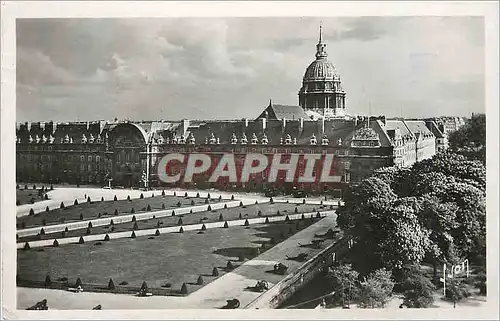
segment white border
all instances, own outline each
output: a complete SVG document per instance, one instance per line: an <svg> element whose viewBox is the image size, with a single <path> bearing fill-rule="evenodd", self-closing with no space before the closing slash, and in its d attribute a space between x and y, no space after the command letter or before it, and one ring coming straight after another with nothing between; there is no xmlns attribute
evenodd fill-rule
<svg viewBox="0 0 500 321"><path fill-rule="evenodd" d="M1 142L0 191L2 242L2 316L7 319L58 319L91 318L110 319L241 319L245 318L260 319L352 319L498 319L498 222L498 116L499 97L498 64L499 14L497 2L462 1L414 2L291 2L278 1L272 2L228 2L137 2L127 1L107 2L83 1L79 2L13 1L1 1L1 46L2 50L1 65ZM488 280L488 302L484 308L435 309L414 310L404 309L394 311L378 310L268 310L102 310L30 311L16 310L15 264L16 260L15 229L15 147L15 114L16 110L15 79L16 48L15 35L15 19L33 17L175 17L181 16L210 17L305 16L431 16L485 16L486 72L487 155L487 218L488 222L487 233L488 239L487 258Z"/></svg>

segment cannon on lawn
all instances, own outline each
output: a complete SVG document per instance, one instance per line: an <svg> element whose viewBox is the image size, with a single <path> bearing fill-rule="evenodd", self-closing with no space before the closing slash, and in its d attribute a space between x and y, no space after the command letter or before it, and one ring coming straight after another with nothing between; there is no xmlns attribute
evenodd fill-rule
<svg viewBox="0 0 500 321"><path fill-rule="evenodd" d="M26 309L29 310L48 310L47 301L46 299L41 300L43 301L38 302L34 305Z"/></svg>
<svg viewBox="0 0 500 321"><path fill-rule="evenodd" d="M102 310L102 306L100 304L92 308L92 310Z"/></svg>
<svg viewBox="0 0 500 321"><path fill-rule="evenodd" d="M297 261L302 262L306 261L308 257L308 254L306 253L301 253L299 254L295 257L289 257L288 255L286 256L288 260L293 260Z"/></svg>
<svg viewBox="0 0 500 321"><path fill-rule="evenodd" d="M264 280L260 280L262 281L258 281L255 286L251 287L247 287L251 290L258 292L263 292L268 290L269 288L269 284Z"/></svg>
<svg viewBox="0 0 500 321"><path fill-rule="evenodd" d="M315 234L315 237L321 238L334 239L335 237L339 232L339 230L334 230L330 228L326 233L322 234Z"/></svg>
<svg viewBox="0 0 500 321"><path fill-rule="evenodd" d="M310 244L311 245L315 248L317 248L319 249L323 247L325 241L324 239L321 239L317 240L312 240ZM306 247L310 245L304 245L299 242L298 245L301 247Z"/></svg>
<svg viewBox="0 0 500 321"><path fill-rule="evenodd" d="M240 307L240 301L237 299L226 300L227 304L221 309L236 309Z"/></svg>
<svg viewBox="0 0 500 321"><path fill-rule="evenodd" d="M286 274L288 267L285 265L281 263L278 263L274 265L273 271L275 274L282 275Z"/></svg>

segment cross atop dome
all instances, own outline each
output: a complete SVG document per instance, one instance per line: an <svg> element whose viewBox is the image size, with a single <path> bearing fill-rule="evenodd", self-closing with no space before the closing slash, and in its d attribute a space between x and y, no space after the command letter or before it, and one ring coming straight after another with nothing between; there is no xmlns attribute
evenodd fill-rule
<svg viewBox="0 0 500 321"><path fill-rule="evenodd" d="M317 51L316 54L316 58L318 59L322 59L327 58L328 55L326 51L326 44L322 43L322 23L320 23L319 32L319 41L317 45L316 46Z"/></svg>

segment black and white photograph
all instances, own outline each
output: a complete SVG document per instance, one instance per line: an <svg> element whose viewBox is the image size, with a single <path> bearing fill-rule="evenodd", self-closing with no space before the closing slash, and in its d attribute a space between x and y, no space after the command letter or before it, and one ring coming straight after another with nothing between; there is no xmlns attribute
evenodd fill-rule
<svg viewBox="0 0 500 321"><path fill-rule="evenodd" d="M150 310L153 318L192 317L180 311L202 309L197 318L230 316L240 310L273 320L274 313L292 318L416 318L421 312L428 316L498 317L498 51L498 33L498 3L490 2L454 3L423 15L423 6L397 1L387 5L387 14L354 2L348 11L340 2L298 3L254 3L226 4L194 2L188 3L111 3L105 13L103 4L63 3L57 13L55 2L46 2L46 14L35 10L19 14L28 4L9 0L1 5L11 13L2 14L2 95L7 92L11 100L2 99L2 265L3 295L2 311L5 318L76 318L102 318L112 310L120 318L147 317L133 311Z"/></svg>

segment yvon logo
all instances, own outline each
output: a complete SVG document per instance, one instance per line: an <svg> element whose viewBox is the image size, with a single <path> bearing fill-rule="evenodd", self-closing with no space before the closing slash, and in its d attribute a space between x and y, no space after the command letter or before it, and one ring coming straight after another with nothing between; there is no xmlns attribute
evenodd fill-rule
<svg viewBox="0 0 500 321"><path fill-rule="evenodd" d="M342 176L335 176L333 168L334 154L277 154L267 155L254 153L244 154L215 154L193 153L187 154L174 153L163 156L160 160L158 166L158 178L165 183L175 183L179 182L190 183L198 176L208 177L208 182L216 182L223 180L232 183L247 183L257 178L261 181L273 183L279 180L291 183L340 182Z"/></svg>

